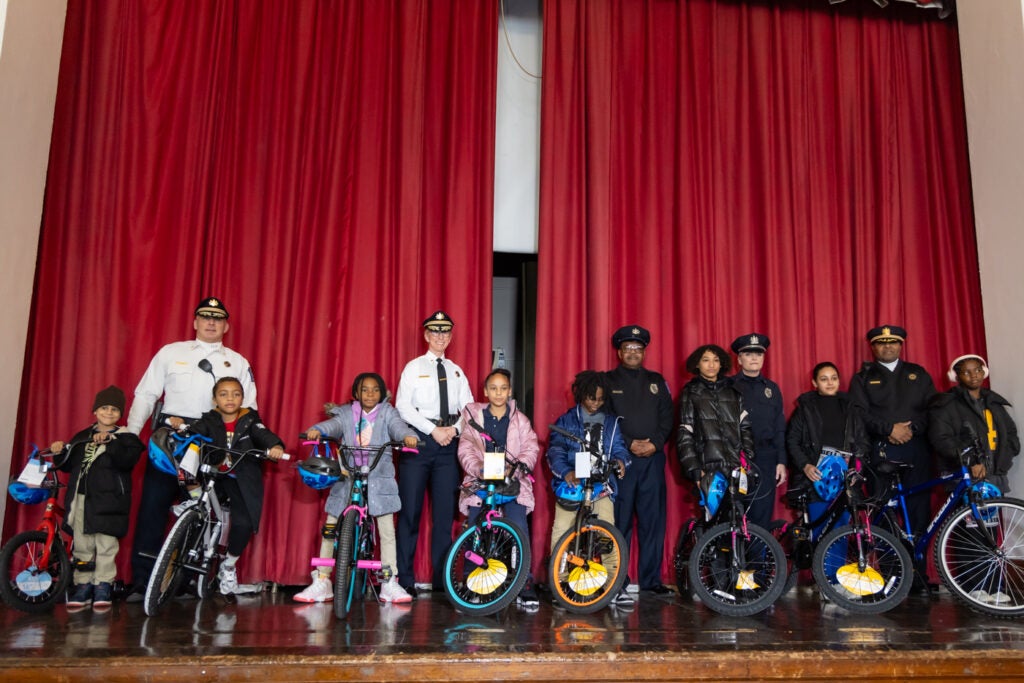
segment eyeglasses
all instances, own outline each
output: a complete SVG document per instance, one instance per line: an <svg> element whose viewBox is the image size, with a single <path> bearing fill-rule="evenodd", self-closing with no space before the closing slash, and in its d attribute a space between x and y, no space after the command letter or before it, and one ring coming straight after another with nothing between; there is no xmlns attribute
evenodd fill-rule
<svg viewBox="0 0 1024 683"><path fill-rule="evenodd" d="M624 345L619 348L624 352L643 352L645 348L644 345L632 344L630 345Z"/></svg>

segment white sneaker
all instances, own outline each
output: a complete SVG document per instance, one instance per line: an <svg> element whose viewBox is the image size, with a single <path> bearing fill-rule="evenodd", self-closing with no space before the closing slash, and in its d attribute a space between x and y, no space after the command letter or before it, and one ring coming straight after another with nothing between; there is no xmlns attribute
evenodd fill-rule
<svg viewBox="0 0 1024 683"><path fill-rule="evenodd" d="M997 591L997 592L990 594L988 600L989 604L998 605L1009 605L1012 601L1011 597L1001 591Z"/></svg>
<svg viewBox="0 0 1024 683"><path fill-rule="evenodd" d="M386 603L407 603L412 602L412 598L409 594L398 582L396 577L393 577L381 585L380 596L380 600Z"/></svg>
<svg viewBox="0 0 1024 683"><path fill-rule="evenodd" d="M293 600L304 603L320 603L333 601L333 587L330 579L317 573L317 575L309 586L294 596Z"/></svg>
<svg viewBox="0 0 1024 683"><path fill-rule="evenodd" d="M219 590L222 595L234 594L238 586L236 568L235 566L222 565L218 573Z"/></svg>
<svg viewBox="0 0 1024 683"><path fill-rule="evenodd" d="M972 599L978 603L988 604L991 600L991 596L985 591L981 589L970 592L967 596Z"/></svg>

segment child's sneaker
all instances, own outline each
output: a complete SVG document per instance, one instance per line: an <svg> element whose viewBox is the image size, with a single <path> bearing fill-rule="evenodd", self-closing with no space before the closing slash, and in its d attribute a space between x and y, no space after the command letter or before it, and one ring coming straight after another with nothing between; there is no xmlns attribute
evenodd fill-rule
<svg viewBox="0 0 1024 683"><path fill-rule="evenodd" d="M540 608L539 598L532 580L528 580L519 594L516 601L517 606L527 611L534 611Z"/></svg>
<svg viewBox="0 0 1024 683"><path fill-rule="evenodd" d="M66 605L69 611L78 611L92 604L94 588L92 584L79 584L75 586L73 591L67 600Z"/></svg>
<svg viewBox="0 0 1024 683"><path fill-rule="evenodd" d="M321 575L317 572L312 583L306 588L294 596L293 600L304 603L320 603L333 601L333 588L330 579Z"/></svg>
<svg viewBox="0 0 1024 683"><path fill-rule="evenodd" d="M109 610L112 604L112 584L108 582L100 582L95 586L92 606L94 611L101 612Z"/></svg>
<svg viewBox="0 0 1024 683"><path fill-rule="evenodd" d="M222 565L218 571L219 590L222 595L234 594L238 586L236 569L235 566Z"/></svg>
<svg viewBox="0 0 1024 683"><path fill-rule="evenodd" d="M386 603L407 603L412 602L413 598L409 594L398 582L396 577L393 577L381 586L380 595L380 599Z"/></svg>

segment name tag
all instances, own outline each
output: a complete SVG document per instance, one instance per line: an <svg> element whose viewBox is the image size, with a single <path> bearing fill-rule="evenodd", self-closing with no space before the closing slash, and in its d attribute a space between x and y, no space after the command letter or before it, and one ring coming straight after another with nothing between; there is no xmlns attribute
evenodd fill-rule
<svg viewBox="0 0 1024 683"><path fill-rule="evenodd" d="M505 475L505 458L503 452L485 452L484 457L483 480L503 480Z"/></svg>
<svg viewBox="0 0 1024 683"><path fill-rule="evenodd" d="M192 443L188 448L180 463L181 469L194 476L196 475L199 465L199 445Z"/></svg>
<svg viewBox="0 0 1024 683"><path fill-rule="evenodd" d="M17 479L20 482L29 486L39 487L42 484L50 464L36 458L31 458Z"/></svg>
<svg viewBox="0 0 1024 683"><path fill-rule="evenodd" d="M591 474L591 457L589 452L583 451L575 452L575 475L577 479L583 479L590 478Z"/></svg>

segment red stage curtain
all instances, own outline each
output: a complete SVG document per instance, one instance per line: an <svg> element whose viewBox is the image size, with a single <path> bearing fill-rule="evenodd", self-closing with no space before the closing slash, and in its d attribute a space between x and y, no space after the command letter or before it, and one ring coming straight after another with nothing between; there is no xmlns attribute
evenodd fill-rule
<svg viewBox="0 0 1024 683"><path fill-rule="evenodd" d="M103 2L69 1L34 305L17 443L66 438L90 422L93 393L112 381L131 393L155 351L164 343L193 337L191 309L202 295L221 296L232 315L226 343L250 359L256 374L261 415L299 457L298 432L321 418L324 401L348 401L352 379L359 371L378 370L394 389L402 366L425 349L419 322L436 308L446 308L458 324L450 352L476 383L490 363L492 190L497 4L474 0L270 2L130 0ZM323 496L304 488L290 465L266 466L267 501L262 528L239 567L244 579L308 582L309 558L318 550ZM36 521L38 509L8 515L7 535ZM427 576L428 553L418 561L418 574ZM123 576L131 537L122 542Z"/></svg>
<svg viewBox="0 0 1024 683"><path fill-rule="evenodd" d="M541 189L535 421L539 432L571 404L569 385L574 373L585 368L607 369L617 364L609 336L621 324L642 324L653 332L646 365L665 374L675 395L689 378L681 365L694 347L710 341L727 347L736 336L756 330L772 338L764 372L781 385L788 411L799 393L810 389L809 372L817 360L837 361L845 384L870 352L863 333L878 323L901 324L910 330L904 356L927 367L942 390L949 359L966 352L985 353L956 24L898 2L884 11L867 2L827 6L817 0L769 3L702 0L547 0L544 4ZM671 454L664 574L671 581L670 556L681 521L697 512L690 490ZM546 547L550 518L534 513L535 551ZM549 488L538 485L538 511L550 508Z"/></svg>

